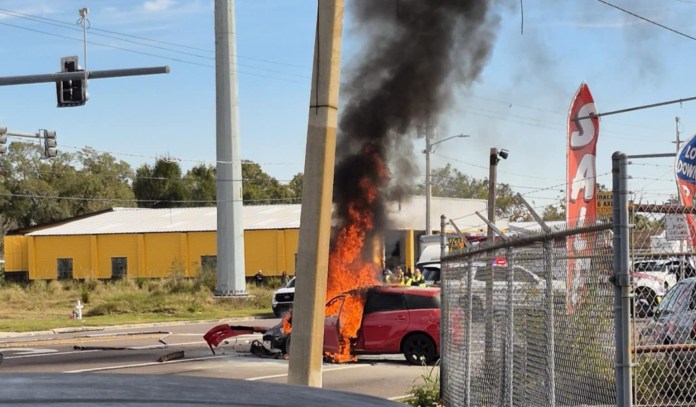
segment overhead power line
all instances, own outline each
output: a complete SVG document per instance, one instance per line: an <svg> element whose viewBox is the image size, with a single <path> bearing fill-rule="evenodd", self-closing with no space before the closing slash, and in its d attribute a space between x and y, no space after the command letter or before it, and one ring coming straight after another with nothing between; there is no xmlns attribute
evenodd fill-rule
<svg viewBox="0 0 696 407"><path fill-rule="evenodd" d="M603 0L596 0L610 7L614 8L632 16L659 27L665 29L674 33L692 40L696 40L696 37L686 34L677 30L664 25L655 21L639 15L635 13Z"/></svg>
<svg viewBox="0 0 696 407"><path fill-rule="evenodd" d="M211 61L215 59L213 50L190 46L178 43L165 41L93 27L90 27L90 31L96 36L100 36L138 45L157 49ZM19 12L0 8L0 14L16 17L73 31L79 31L74 24L54 19ZM308 67L260 58L237 55L238 58L270 64L303 69L307 70ZM9 24L4 24L15 28L24 29L48 35L58 35L56 34L47 32ZM274 71L277 73L309 77L309 75L299 75L286 72L282 72ZM188 52L181 49L198 51L199 53ZM256 69L265 69L258 67L247 65ZM209 55L199 55L202 52ZM97 44L95 45L108 46L104 44ZM170 47L182 48L174 49Z"/></svg>

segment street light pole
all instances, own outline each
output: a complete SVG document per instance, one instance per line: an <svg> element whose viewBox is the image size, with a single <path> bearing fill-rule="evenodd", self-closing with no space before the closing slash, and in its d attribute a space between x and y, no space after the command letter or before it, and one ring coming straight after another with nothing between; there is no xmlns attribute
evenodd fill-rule
<svg viewBox="0 0 696 407"><path fill-rule="evenodd" d="M492 358L493 344L493 294L494 270L493 261L488 264L488 274L486 279L485 292L486 311L484 352L487 364L485 368L485 376L490 379L491 369L489 362ZM489 172L488 211L488 221L494 226L496 219L495 207L496 203L497 165L501 158L507 159L508 155L507 150L503 149L500 151L494 147L490 149ZM492 227L488 225L487 232L487 244L492 246L494 238L494 231Z"/></svg>
<svg viewBox="0 0 696 407"><path fill-rule="evenodd" d="M471 136L469 135L460 134L430 143L430 139L429 132L426 132L425 137L426 146L424 152L426 156L426 164L425 168L426 174L425 184L426 204L426 212L425 235L432 235L431 220L431 204L432 192L431 169L431 162L430 155L434 146L445 141L455 138L466 138Z"/></svg>

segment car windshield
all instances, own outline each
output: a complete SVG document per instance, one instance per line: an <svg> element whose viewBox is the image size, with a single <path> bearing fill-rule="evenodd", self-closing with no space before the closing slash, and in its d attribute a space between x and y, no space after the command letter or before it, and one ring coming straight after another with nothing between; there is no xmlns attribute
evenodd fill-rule
<svg viewBox="0 0 696 407"><path fill-rule="evenodd" d="M634 271L639 272L659 272L663 271L665 264L664 262L652 261L643 261L634 263Z"/></svg>
<svg viewBox="0 0 696 407"><path fill-rule="evenodd" d="M683 306L689 302L692 285L681 282L667 292L667 294L661 302L658 308L658 315L665 314L670 314L680 310Z"/></svg>
<svg viewBox="0 0 696 407"><path fill-rule="evenodd" d="M286 288L294 288L295 286L295 279L294 277L287 283Z"/></svg>

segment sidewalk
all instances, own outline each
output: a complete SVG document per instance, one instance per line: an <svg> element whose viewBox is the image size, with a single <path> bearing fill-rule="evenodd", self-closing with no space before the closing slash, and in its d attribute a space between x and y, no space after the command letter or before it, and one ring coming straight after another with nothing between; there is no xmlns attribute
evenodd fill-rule
<svg viewBox="0 0 696 407"><path fill-rule="evenodd" d="M73 327L56 328L42 331L16 332L8 332L0 331L0 339L5 339L19 337L41 336L85 332L103 331L123 329L146 328L167 325L181 325L198 323L203 324L207 323L214 324L229 324L244 321L250 321L266 318L260 317L243 317L239 318L228 318L217 320L195 320L145 323L137 324L114 325L106 326L95 326Z"/></svg>

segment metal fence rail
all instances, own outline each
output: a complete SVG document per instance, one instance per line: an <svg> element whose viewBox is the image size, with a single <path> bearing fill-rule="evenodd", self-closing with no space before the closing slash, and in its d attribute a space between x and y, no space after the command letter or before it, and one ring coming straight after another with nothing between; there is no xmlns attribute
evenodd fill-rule
<svg viewBox="0 0 696 407"><path fill-rule="evenodd" d="M442 265L443 329L445 333L442 346L442 399L445 406L529 406L616 405L614 313L614 286L611 282L613 263L610 224L598 224L593 226L575 230L563 230L474 248L463 254L445 259ZM569 311L566 302L566 286L569 267L573 267L578 277L569 283L577 293L575 306ZM569 254L567 243L570 237L583 240L586 250ZM492 278L493 309L486 309L486 281Z"/></svg>

